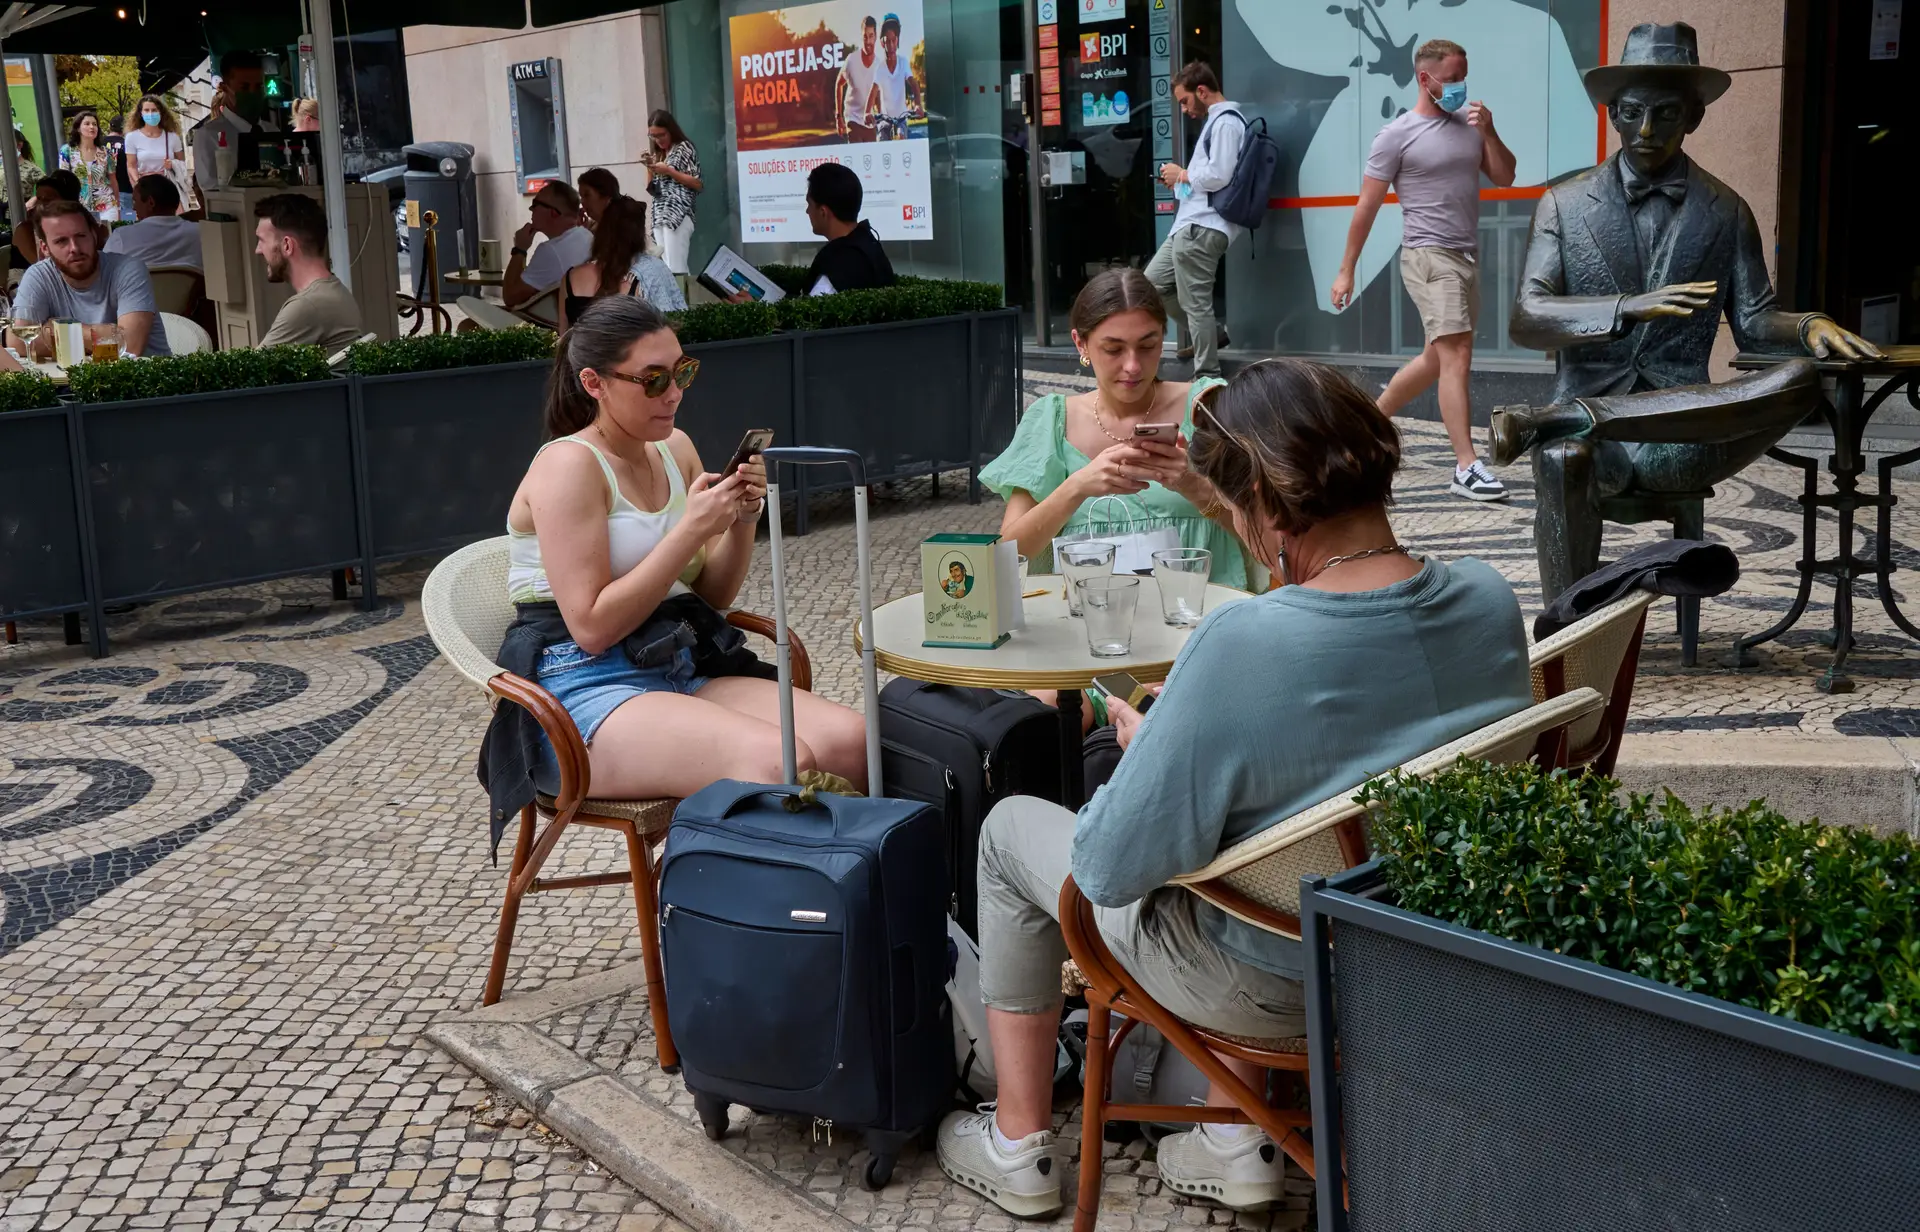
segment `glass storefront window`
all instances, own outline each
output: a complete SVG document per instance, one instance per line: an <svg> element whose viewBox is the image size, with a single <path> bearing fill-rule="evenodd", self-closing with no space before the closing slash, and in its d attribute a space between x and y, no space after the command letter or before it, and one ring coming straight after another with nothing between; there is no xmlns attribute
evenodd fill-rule
<svg viewBox="0 0 1920 1232"><path fill-rule="evenodd" d="M1007 89L1009 75L1025 70L1021 0L921 0L923 41L915 67L925 84L926 125L914 129L917 140L891 144L925 153L931 180L932 238L924 240L886 239L888 255L898 273L993 282L1007 286L1009 303L1023 303L1030 272L1025 123ZM756 0L680 0L662 8L667 30L671 107L700 151L706 189L697 200L693 258L697 265L724 242L754 263L807 263L819 246L817 239L762 242L743 232L736 183L735 107L729 21L736 16L804 7ZM857 51L860 23L836 18L835 33ZM845 146L848 157L882 152L878 144ZM882 17L886 4L836 6ZM912 56L917 49L902 47L901 56Z"/></svg>
<svg viewBox="0 0 1920 1232"><path fill-rule="evenodd" d="M1354 306L1336 315L1329 303L1368 149L1380 127L1416 101L1412 50L1431 37L1449 38L1467 48L1470 97L1487 103L1502 137L1518 158L1516 193L1484 187L1480 224L1483 311L1476 335L1476 354L1538 357L1508 341L1507 319L1537 192L1525 193L1593 165L1601 153L1599 121L1580 81L1581 72L1599 61L1604 0L1461 0L1451 5L1395 0L1217 0L1222 87L1252 115L1263 116L1282 154L1273 193L1287 203L1226 257L1227 321L1237 344L1294 354L1405 355L1422 349L1421 330L1398 276L1399 210L1383 206L1358 265ZM1185 27L1207 29L1201 10L1217 6L1187 0Z"/></svg>

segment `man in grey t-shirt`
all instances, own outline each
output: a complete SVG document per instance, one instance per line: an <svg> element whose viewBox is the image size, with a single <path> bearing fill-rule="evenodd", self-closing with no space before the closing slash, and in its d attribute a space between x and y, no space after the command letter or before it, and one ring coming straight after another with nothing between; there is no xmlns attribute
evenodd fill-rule
<svg viewBox="0 0 1920 1232"><path fill-rule="evenodd" d="M1437 381L1441 415L1457 458L1452 492L1479 501L1504 499L1508 492L1476 455L1472 441L1469 392L1473 339L1479 304L1477 233L1481 174L1502 188L1514 182L1516 159L1495 131L1490 111L1481 102L1466 102L1466 51L1451 41L1434 38L1415 52L1419 97L1415 107L1386 124L1371 146L1341 268L1331 289L1334 308L1345 309L1351 301L1358 259L1390 184L1402 208L1401 276L1422 320L1426 343L1421 355L1401 369L1376 401L1389 417Z"/></svg>
<svg viewBox="0 0 1920 1232"><path fill-rule="evenodd" d="M38 235L47 257L27 269L13 301L14 318L40 323L57 318L78 321L90 327L117 325L122 350L129 355L170 355L165 333L161 326L147 270L139 259L121 254L101 252L94 216L80 203L61 200L43 203L35 217ZM51 354L53 338L45 332L33 343L36 353ZM89 327L86 339L90 348L98 330Z"/></svg>

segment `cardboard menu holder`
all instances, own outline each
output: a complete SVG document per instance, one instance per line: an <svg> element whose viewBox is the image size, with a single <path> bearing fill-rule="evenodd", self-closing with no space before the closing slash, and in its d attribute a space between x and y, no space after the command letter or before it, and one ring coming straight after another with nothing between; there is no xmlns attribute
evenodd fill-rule
<svg viewBox="0 0 1920 1232"><path fill-rule="evenodd" d="M1013 631L1023 626L1017 545L992 534L937 534L922 542L925 631L922 646L967 649L993 649L1006 642Z"/></svg>

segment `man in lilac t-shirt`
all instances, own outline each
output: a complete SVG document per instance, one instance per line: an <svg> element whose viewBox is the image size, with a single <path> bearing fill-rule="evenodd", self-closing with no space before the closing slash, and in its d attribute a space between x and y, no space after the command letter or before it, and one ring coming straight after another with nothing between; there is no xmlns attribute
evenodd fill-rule
<svg viewBox="0 0 1920 1232"><path fill-rule="evenodd" d="M1477 240L1480 177L1483 173L1498 187L1513 184L1516 159L1494 130L1491 112L1480 102L1466 102L1467 57L1460 45L1439 38L1423 44L1414 55L1420 96L1414 108L1389 122L1376 136L1370 151L1342 265L1331 290L1334 307L1344 310L1351 301L1357 260L1390 184L1397 194L1403 212L1402 278L1420 315L1426 339L1425 350L1398 373L1376 401L1389 417L1437 381L1441 415L1457 458L1452 492L1474 500L1500 500L1508 493L1474 452L1471 430L1469 383L1474 329L1479 307Z"/></svg>

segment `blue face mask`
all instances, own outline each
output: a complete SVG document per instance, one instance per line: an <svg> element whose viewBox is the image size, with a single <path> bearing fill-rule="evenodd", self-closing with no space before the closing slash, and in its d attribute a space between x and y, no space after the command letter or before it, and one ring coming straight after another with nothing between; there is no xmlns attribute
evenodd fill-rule
<svg viewBox="0 0 1920 1232"><path fill-rule="evenodd" d="M1467 89L1465 81L1444 84L1439 95L1434 97L1435 104L1447 113L1457 112L1467 101Z"/></svg>
<svg viewBox="0 0 1920 1232"><path fill-rule="evenodd" d="M142 112L142 121L149 126L158 126L161 117L158 113L152 112Z"/></svg>

